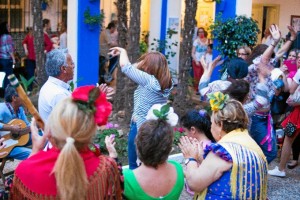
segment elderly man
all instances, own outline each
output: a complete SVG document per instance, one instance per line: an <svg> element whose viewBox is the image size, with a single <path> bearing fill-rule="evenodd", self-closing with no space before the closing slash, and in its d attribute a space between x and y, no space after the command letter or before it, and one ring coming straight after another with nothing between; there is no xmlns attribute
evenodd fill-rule
<svg viewBox="0 0 300 200"><path fill-rule="evenodd" d="M8 85L8 87L6 88L4 97L6 102L0 103L0 126L1 136L3 136L4 132L8 131L15 132L21 131L23 129L17 124L13 124L15 125L8 123L14 119L18 119L23 120L27 127L29 126L29 122L25 114L24 109L22 106L22 102L18 95L16 91L12 86ZM3 152L3 150L0 154L1 156L6 154L9 153L8 157L13 158L20 160L24 160L25 159L30 155L31 151L31 149L24 147L14 147L11 152ZM7 147L8 143L6 141L5 143L3 137L0 141L1 145L0 144L0 149L4 148L5 144ZM27 145L31 145L31 141L29 141ZM28 127L28 132L29 132L29 128ZM3 144L4 141L4 146Z"/></svg>
<svg viewBox="0 0 300 200"><path fill-rule="evenodd" d="M39 94L38 105L38 109L41 116L45 123L47 120L49 115L56 104L63 99L70 96L71 92L69 90L71 86L67 83L73 79L74 71L74 63L70 54L68 54L66 49L62 50L63 49L57 49L50 51L47 55L46 62L45 66L47 74L49 77L46 83L42 87Z"/></svg>

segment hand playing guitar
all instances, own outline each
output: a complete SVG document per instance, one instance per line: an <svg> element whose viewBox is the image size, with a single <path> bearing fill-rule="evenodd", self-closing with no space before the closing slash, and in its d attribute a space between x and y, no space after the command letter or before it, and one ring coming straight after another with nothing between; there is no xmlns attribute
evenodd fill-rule
<svg viewBox="0 0 300 200"><path fill-rule="evenodd" d="M5 144L3 143L5 139L3 138L1 138L0 141L0 150L4 148L5 146ZM0 155L1 156L5 155L9 152L3 151L5 152L1 152Z"/></svg>

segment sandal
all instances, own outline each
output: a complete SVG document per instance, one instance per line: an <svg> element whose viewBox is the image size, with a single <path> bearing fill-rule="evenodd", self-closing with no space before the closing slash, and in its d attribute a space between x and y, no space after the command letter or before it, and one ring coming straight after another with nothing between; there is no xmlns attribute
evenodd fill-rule
<svg viewBox="0 0 300 200"><path fill-rule="evenodd" d="M295 168L298 164L298 161L294 160L293 160L291 161L287 164L287 166L290 170L291 169Z"/></svg>

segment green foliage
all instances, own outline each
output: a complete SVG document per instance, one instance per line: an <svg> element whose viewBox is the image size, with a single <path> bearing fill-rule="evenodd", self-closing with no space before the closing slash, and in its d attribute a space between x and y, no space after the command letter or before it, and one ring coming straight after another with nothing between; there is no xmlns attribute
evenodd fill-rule
<svg viewBox="0 0 300 200"><path fill-rule="evenodd" d="M149 31L143 31L141 35L141 40L139 46L140 44L140 53L141 55L146 53L148 50L148 45Z"/></svg>
<svg viewBox="0 0 300 200"><path fill-rule="evenodd" d="M40 2L48 4L52 3L52 0L43 0Z"/></svg>
<svg viewBox="0 0 300 200"><path fill-rule="evenodd" d="M175 132L174 130L174 135L173 144L177 146L178 146L178 145L180 142L180 138L183 136L185 136L185 133L183 132L181 132L177 130Z"/></svg>
<svg viewBox="0 0 300 200"><path fill-rule="evenodd" d="M218 15L214 23L209 27L212 33L213 39L218 39L218 46L215 48L224 56L228 56L229 58L236 57L236 51L239 46L246 45L253 48L257 40L257 36L260 31L258 27L257 22L251 18L244 16L236 16L235 18L223 19L222 20L221 15Z"/></svg>
<svg viewBox="0 0 300 200"><path fill-rule="evenodd" d="M115 140L116 144L115 147L119 156L123 157L127 157L128 153L127 152L127 138L122 135L120 135L119 131L116 129L103 129L105 130L98 131L94 138L93 142L94 144L98 144L100 149L102 153L108 154L105 143L105 137L110 135L113 134L115 135Z"/></svg>
<svg viewBox="0 0 300 200"><path fill-rule="evenodd" d="M160 110L154 109L153 111L154 115L160 119L164 120L168 120L167 115L168 117L168 113L170 109L170 105L168 104L166 104L162 106Z"/></svg>
<svg viewBox="0 0 300 200"><path fill-rule="evenodd" d="M32 84L35 79L35 77L33 76L28 80L24 77L21 75L20 76L20 83L21 83L23 87L25 92L27 93L28 91L28 87Z"/></svg>
<svg viewBox="0 0 300 200"><path fill-rule="evenodd" d="M145 41L141 41L139 44L140 49L140 53L141 55L147 52L148 48L148 46L146 42Z"/></svg>
<svg viewBox="0 0 300 200"><path fill-rule="evenodd" d="M90 9L88 6L87 8L84 12L84 23L91 25L101 25L103 21L104 17L104 15L102 11L99 15L91 15L90 10Z"/></svg>
<svg viewBox="0 0 300 200"><path fill-rule="evenodd" d="M165 50L165 56L168 62L169 65L170 63L170 62L169 58L174 57L176 54L176 52L172 51L172 47L175 46L177 47L178 46L178 42L177 41L173 42L170 43L169 40L162 40L155 38L154 38L152 43L150 45L152 46L151 50L153 51L157 51L162 52ZM167 38L170 40L173 34L177 34L178 32L171 29L168 29L167 32Z"/></svg>

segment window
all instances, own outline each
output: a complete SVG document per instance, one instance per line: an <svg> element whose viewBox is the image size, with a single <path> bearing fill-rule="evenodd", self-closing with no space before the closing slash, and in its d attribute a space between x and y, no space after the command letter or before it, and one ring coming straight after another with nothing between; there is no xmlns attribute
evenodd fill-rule
<svg viewBox="0 0 300 200"><path fill-rule="evenodd" d="M17 32L24 31L24 8L25 0L0 0L0 11L1 21L7 21L11 28L11 32Z"/></svg>

